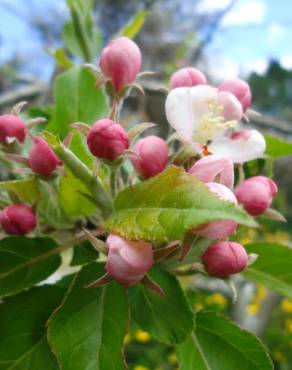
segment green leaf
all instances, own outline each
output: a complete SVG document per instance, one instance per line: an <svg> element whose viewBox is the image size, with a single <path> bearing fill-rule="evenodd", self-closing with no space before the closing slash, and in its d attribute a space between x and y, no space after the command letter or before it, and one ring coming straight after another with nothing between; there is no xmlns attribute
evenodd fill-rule
<svg viewBox="0 0 292 370"><path fill-rule="evenodd" d="M65 50L62 48L57 48L52 54L57 64L62 68L67 69L73 67L74 65L71 60L70 60L66 54Z"/></svg>
<svg viewBox="0 0 292 370"><path fill-rule="evenodd" d="M194 327L194 316L191 310L184 294L176 277L169 273L156 267L151 270L149 275L165 292L164 298L156 292L151 291L141 285L136 285L129 290L129 294L131 309L131 314L133 318L142 329L148 332L157 340L170 344L182 343L192 331Z"/></svg>
<svg viewBox="0 0 292 370"><path fill-rule="evenodd" d="M266 154L267 154L274 158L278 158L280 157L292 155L292 143L290 142L285 141L279 138L267 135L265 135L266 145L267 145Z"/></svg>
<svg viewBox="0 0 292 370"><path fill-rule="evenodd" d="M78 218L81 216L87 216L91 215L95 213L97 209L97 205L93 202L89 200L91 194L83 183L74 176L67 166L65 165L66 175L61 177L60 181L58 197L60 204L69 216L74 218ZM79 132L75 131L72 140L70 148L78 157L79 159L91 169L93 167L93 163L94 159L89 152L88 148L85 143L83 138Z"/></svg>
<svg viewBox="0 0 292 370"><path fill-rule="evenodd" d="M265 348L262 344L256 337L240 328L225 317L213 312L199 312L196 318L196 330L183 344L178 346L178 357L181 370L262 370L272 370L273 366L272 362Z"/></svg>
<svg viewBox="0 0 292 370"><path fill-rule="evenodd" d="M69 125L75 122L80 121L85 123L91 125L98 119L106 115L107 111L107 102L106 97L102 89L95 89L95 79L87 69L79 67L74 67L63 73L56 78L54 84L54 94L56 107L53 119L49 124L46 129L51 132L59 135L62 139L66 136L70 129Z"/></svg>
<svg viewBox="0 0 292 370"><path fill-rule="evenodd" d="M67 289L56 286L43 286L35 288L4 300L0 307L0 314L1 318L0 325L0 370L31 370L35 369L58 370L57 362L54 356L51 352L46 337L46 322L54 310L60 303Z"/></svg>
<svg viewBox="0 0 292 370"><path fill-rule="evenodd" d="M126 298L126 291L115 282L99 288L94 289L84 288L88 284L99 277L104 273L104 269L103 265L94 262L83 267L74 280L64 301L49 321L49 342L53 351L56 355L59 363L62 370L121 370L125 368L121 349L128 322L128 310Z"/></svg>
<svg viewBox="0 0 292 370"><path fill-rule="evenodd" d="M292 299L292 249L286 246L270 243L254 243L246 246L247 252L250 253L254 253L258 255L258 257L256 261L244 271L244 275L249 279L275 290L279 293Z"/></svg>
<svg viewBox="0 0 292 370"><path fill-rule="evenodd" d="M251 226L255 225L255 221L242 210L231 203L220 200L217 196L210 192L205 184L192 175L179 168L172 166L159 175L151 179L128 188L119 193L115 201L115 206L116 212L107 220L106 225L107 228L129 239L161 240L161 241L181 239L184 234L192 228L212 220L229 219Z"/></svg>
<svg viewBox="0 0 292 370"><path fill-rule="evenodd" d="M0 241L0 296L9 295L25 289L34 285L44 280L57 270L61 263L61 257L57 254L55 254L56 243L51 239L47 238L38 238L32 239L24 237L9 237Z"/></svg>
<svg viewBox="0 0 292 370"><path fill-rule="evenodd" d="M97 259L99 255L99 254L93 247L90 242L86 241L80 244L79 244L74 247L72 259L70 263L71 266L75 266L82 265Z"/></svg>
<svg viewBox="0 0 292 370"><path fill-rule="evenodd" d="M119 32L119 36L124 36L133 39L140 31L144 24L146 17L151 13L148 11L143 10L139 12L125 25L125 27Z"/></svg>
<svg viewBox="0 0 292 370"><path fill-rule="evenodd" d="M19 199L20 201L25 203L32 204L36 202L39 197L39 192L37 179L35 178L29 178L31 179L6 181L0 182L0 191L3 190L10 191L14 193Z"/></svg>

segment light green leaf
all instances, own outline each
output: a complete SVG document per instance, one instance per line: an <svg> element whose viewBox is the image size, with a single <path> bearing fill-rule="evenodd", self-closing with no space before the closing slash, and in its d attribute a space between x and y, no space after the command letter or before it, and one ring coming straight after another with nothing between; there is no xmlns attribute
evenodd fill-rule
<svg viewBox="0 0 292 370"><path fill-rule="evenodd" d="M0 307L0 370L32 370L36 369L59 370L56 359L50 350L46 337L46 322L54 310L60 303L67 289L56 286L44 286L35 288L4 300Z"/></svg>
<svg viewBox="0 0 292 370"><path fill-rule="evenodd" d="M62 139L66 136L70 129L69 125L75 122L80 121L85 123L91 125L98 119L104 117L107 113L107 102L106 97L102 89L95 89L95 79L87 69L79 67L74 67L63 73L56 78L54 84L54 94L56 106L53 119L49 124L46 129L51 132L59 135Z"/></svg>
<svg viewBox="0 0 292 370"><path fill-rule="evenodd" d="M192 331L194 327L194 316L191 310L184 294L176 277L158 267L151 269L150 276L164 291L166 296L162 297L156 292L151 291L141 285L136 285L129 290L129 294L131 309L131 313L132 317L142 329L150 333L157 340L170 344L182 343Z"/></svg>
<svg viewBox="0 0 292 370"><path fill-rule="evenodd" d="M183 344L178 346L178 354L180 369L183 370L261 370L273 370L273 365L266 349L256 337L240 328L225 317L213 312L199 312L196 317L196 330Z"/></svg>
<svg viewBox="0 0 292 370"><path fill-rule="evenodd" d="M56 246L56 244L52 239L46 238L38 238L32 239L24 237L8 237L0 241L0 296L9 295L25 289L34 285L44 280L57 270L61 263L61 259L58 254L54 254Z"/></svg>
<svg viewBox="0 0 292 370"><path fill-rule="evenodd" d="M57 64L62 68L67 69L73 67L74 65L73 63L66 54L65 50L62 48L57 48L52 54Z"/></svg>
<svg viewBox="0 0 292 370"><path fill-rule="evenodd" d="M36 178L29 178L31 179L6 181L0 182L0 191L3 190L10 191L17 195L20 201L26 203L31 204L35 203L38 199L40 194L39 195L38 183Z"/></svg>
<svg viewBox="0 0 292 370"><path fill-rule="evenodd" d="M119 36L124 36L133 39L139 32L143 26L146 18L150 13L149 11L142 10L135 15L124 27L119 33Z"/></svg>
<svg viewBox="0 0 292 370"><path fill-rule="evenodd" d="M255 225L255 221L241 209L228 202L220 200L219 198L208 190L207 186L200 181L195 177L181 169L173 166L169 168L159 175L151 179L128 188L119 193L115 201L115 206L116 212L106 221L106 227L111 230L127 238L132 239L158 240L163 241L181 239L185 233L194 227L213 220L228 219L232 219L238 222L251 226Z"/></svg>
<svg viewBox="0 0 292 370"><path fill-rule="evenodd" d="M278 158L280 157L292 155L292 143L290 142L285 141L279 138L267 135L265 135L266 145L267 145L266 154L267 154L273 158Z"/></svg>
<svg viewBox="0 0 292 370"><path fill-rule="evenodd" d="M49 321L49 342L58 359L60 366L63 370L121 370L125 368L124 362L121 349L127 326L128 318L128 310L126 298L126 290L114 282L102 287L94 289L85 288L85 286L99 277L104 273L104 269L103 265L96 263L92 263L84 266L75 279L64 301Z"/></svg>
<svg viewBox="0 0 292 370"><path fill-rule="evenodd" d="M292 299L292 249L286 246L270 243L254 243L246 246L247 252L250 253L254 253L258 255L258 257L256 261L244 271L244 274L247 278L252 280L276 291L279 293Z"/></svg>

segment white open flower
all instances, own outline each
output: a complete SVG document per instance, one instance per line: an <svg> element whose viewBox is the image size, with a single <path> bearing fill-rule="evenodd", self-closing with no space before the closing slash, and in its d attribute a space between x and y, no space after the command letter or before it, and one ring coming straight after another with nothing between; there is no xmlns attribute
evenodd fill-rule
<svg viewBox="0 0 292 370"><path fill-rule="evenodd" d="M221 91L213 87L205 85L199 85L192 87L183 87L172 90L167 97L166 102L166 116L171 126L175 129L177 133L185 142L190 143L198 153L204 152L204 146L208 145L208 152L231 160L235 163L241 163L262 157L264 153L266 146L264 137L256 130L248 130L238 131L232 134L237 127L243 115L242 106L235 96L229 92Z"/></svg>
<svg viewBox="0 0 292 370"><path fill-rule="evenodd" d="M193 142L201 144L205 144L212 140L223 135L228 129L236 127L243 114L241 105L232 93L220 92L214 87L203 85L199 85L190 88L186 87L178 88L171 91L166 100L166 115L170 124L177 132L182 139L188 142Z"/></svg>

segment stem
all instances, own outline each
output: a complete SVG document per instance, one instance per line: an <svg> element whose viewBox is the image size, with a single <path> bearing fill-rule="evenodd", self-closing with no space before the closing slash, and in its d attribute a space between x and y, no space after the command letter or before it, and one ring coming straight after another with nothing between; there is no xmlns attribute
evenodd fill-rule
<svg viewBox="0 0 292 370"><path fill-rule="evenodd" d="M65 164L68 167L75 177L79 179L87 188L90 191L91 195L96 202L98 206L101 210L104 217L108 216L112 213L113 209L113 203L111 197L105 189L100 181L97 177L93 176L91 172L85 164L71 151L61 144L54 147L54 150L57 155Z"/></svg>
<svg viewBox="0 0 292 370"><path fill-rule="evenodd" d="M110 181L111 193L113 197L115 197L117 190L117 177L118 167L114 166L113 165L110 169Z"/></svg>

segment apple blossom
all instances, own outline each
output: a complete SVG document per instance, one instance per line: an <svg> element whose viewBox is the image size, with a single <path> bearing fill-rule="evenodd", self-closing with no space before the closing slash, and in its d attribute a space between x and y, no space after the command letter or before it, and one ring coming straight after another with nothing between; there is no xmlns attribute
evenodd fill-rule
<svg viewBox="0 0 292 370"><path fill-rule="evenodd" d="M26 133L26 128L24 123L20 118L13 114L6 114L0 116L0 143L4 143L7 142L12 139L16 139L21 143L23 143L25 139Z"/></svg>
<svg viewBox="0 0 292 370"><path fill-rule="evenodd" d="M108 250L108 259L105 267L108 274L126 288L128 288L142 280L144 276L153 264L153 252L151 243L143 241L132 241L125 239L118 235L110 234L108 237L106 242Z"/></svg>
<svg viewBox="0 0 292 370"><path fill-rule="evenodd" d="M263 213L271 206L273 199L276 194L278 190L277 186L274 181L266 177L262 176L256 176L247 179L237 186L235 190L235 194L239 203L243 205L246 211L253 216L257 216Z"/></svg>
<svg viewBox="0 0 292 370"><path fill-rule="evenodd" d="M170 79L170 89L172 89L180 87L190 87L198 85L205 85L207 82L206 78L202 72L195 68L189 67L184 68L180 69L173 74Z"/></svg>
<svg viewBox="0 0 292 370"><path fill-rule="evenodd" d="M202 262L208 274L219 277L227 277L230 275L235 274L240 272L246 268L248 264L248 256L244 247L240 244L236 242L217 242L209 247L202 257Z"/></svg>
<svg viewBox="0 0 292 370"><path fill-rule="evenodd" d="M189 173L198 177L201 181L206 182L210 182L215 181L215 178L219 177L218 182L219 182L229 188L232 188L234 183L234 171L233 162L228 159L214 155L210 155L205 157L204 157L199 160L190 168Z"/></svg>
<svg viewBox="0 0 292 370"><path fill-rule="evenodd" d="M212 153L223 157L231 160L235 163L242 163L263 157L266 147L266 143L264 138L262 134L258 131L253 129L254 130L242 130L234 132L230 137L222 137L215 140L208 146L208 150Z"/></svg>
<svg viewBox="0 0 292 370"><path fill-rule="evenodd" d="M93 155L101 159L114 160L118 158L129 146L129 139L127 134L123 127L117 123L109 119L101 119L94 124L90 129L87 138L87 143L90 150Z"/></svg>
<svg viewBox="0 0 292 370"><path fill-rule="evenodd" d="M156 175L164 170L167 164L168 158L168 146L166 141L157 136L152 135L141 139L135 144L134 150L137 155L133 155L131 158L132 163L136 171L142 175L145 180Z"/></svg>
<svg viewBox="0 0 292 370"><path fill-rule="evenodd" d="M33 211L29 206L22 204L12 204L1 211L0 216L0 224L7 234L16 235L23 235L28 233L34 230L36 226L36 219L35 215Z"/></svg>
<svg viewBox="0 0 292 370"><path fill-rule="evenodd" d="M111 79L114 87L118 93L124 87L134 82L141 67L142 59L141 53L139 48L135 42L126 37L121 37L111 41L102 51L99 64L102 73Z"/></svg>
<svg viewBox="0 0 292 370"><path fill-rule="evenodd" d="M218 90L220 91L224 91L229 92L236 96L236 97L240 102L242 105L244 113L247 110L251 104L252 94L249 86L248 83L238 78L232 78L234 79L229 79L224 81L219 85Z"/></svg>
<svg viewBox="0 0 292 370"><path fill-rule="evenodd" d="M45 177L50 176L53 171L57 168L57 166L61 164L61 162L56 155L49 145L44 139L40 138L34 138L33 145L29 153L29 165L32 170L36 173L40 175Z"/></svg>
<svg viewBox="0 0 292 370"><path fill-rule="evenodd" d="M193 143L198 151L199 146L195 143L206 144L215 139L222 136L230 129L235 129L243 114L242 107L240 103L233 94L225 92L219 92L216 88L205 85L199 85L192 87L184 87L173 89L168 95L166 101L166 115L169 122L183 140L189 143Z"/></svg>
<svg viewBox="0 0 292 370"><path fill-rule="evenodd" d="M219 239L224 238L234 233L237 227L237 222L230 220L219 220L217 221L210 221L207 225L203 225L192 230L195 234L211 239ZM231 190L225 186L221 184L213 182L210 182L206 184L210 191L215 194L222 200L228 201L234 204L238 204L235 196Z"/></svg>

